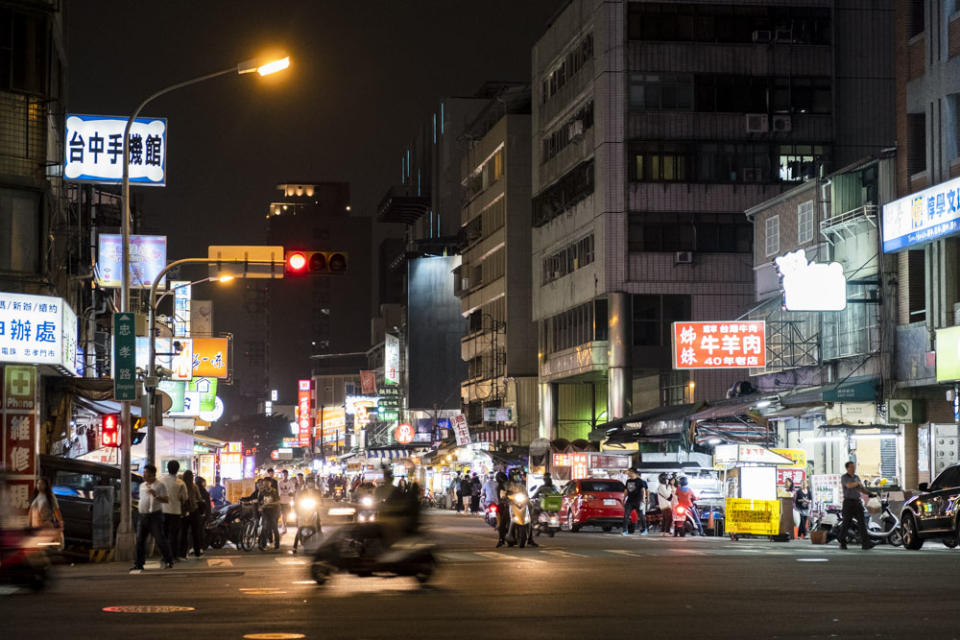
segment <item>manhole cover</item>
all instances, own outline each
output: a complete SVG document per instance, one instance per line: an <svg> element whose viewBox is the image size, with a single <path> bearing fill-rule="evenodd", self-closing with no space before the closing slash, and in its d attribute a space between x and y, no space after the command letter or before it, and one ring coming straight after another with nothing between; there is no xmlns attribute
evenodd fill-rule
<svg viewBox="0 0 960 640"><path fill-rule="evenodd" d="M253 640L288 640L305 638L305 634L293 633L256 633L254 634L248 634L243 636L244 639Z"/></svg>
<svg viewBox="0 0 960 640"><path fill-rule="evenodd" d="M179 606L171 605L119 605L105 607L101 610L105 612L126 613L167 613L195 611L194 607Z"/></svg>

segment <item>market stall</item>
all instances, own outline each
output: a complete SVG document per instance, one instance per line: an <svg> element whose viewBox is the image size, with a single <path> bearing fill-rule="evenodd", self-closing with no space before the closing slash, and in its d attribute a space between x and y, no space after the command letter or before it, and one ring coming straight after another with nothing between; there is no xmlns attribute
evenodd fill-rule
<svg viewBox="0 0 960 640"><path fill-rule="evenodd" d="M717 445L715 452L715 465L724 471L724 496L725 528L733 541L744 535L768 537L772 540L788 540L793 533L793 511L791 498L778 498L777 478L778 467L794 465L792 460L763 447L755 445L736 444L732 445Z"/></svg>

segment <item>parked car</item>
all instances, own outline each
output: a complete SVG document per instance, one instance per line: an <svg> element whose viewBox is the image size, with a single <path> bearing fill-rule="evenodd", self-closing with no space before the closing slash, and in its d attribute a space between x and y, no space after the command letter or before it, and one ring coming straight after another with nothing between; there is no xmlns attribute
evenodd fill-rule
<svg viewBox="0 0 960 640"><path fill-rule="evenodd" d="M622 527L624 513L623 496L625 488L623 483L616 480L596 478L571 480L562 490L562 501L560 511L560 522L565 529L576 532L583 526L599 526L606 532L615 527Z"/></svg>
<svg viewBox="0 0 960 640"><path fill-rule="evenodd" d="M960 522L958 514L960 507L960 463L944 469L929 487L926 482L919 485L920 494L912 497L904 503L901 516L903 543L907 549L919 550L926 539L940 539L948 547L957 547Z"/></svg>
<svg viewBox="0 0 960 640"><path fill-rule="evenodd" d="M40 472L49 482L58 502L64 521L64 541L67 546L92 547L93 541L93 517L95 488L107 486L114 488L113 529L113 540L120 520L120 468L113 466L92 462L47 455L40 455ZM140 485L142 478L141 474L131 473L132 494L131 505L134 518L136 515Z"/></svg>

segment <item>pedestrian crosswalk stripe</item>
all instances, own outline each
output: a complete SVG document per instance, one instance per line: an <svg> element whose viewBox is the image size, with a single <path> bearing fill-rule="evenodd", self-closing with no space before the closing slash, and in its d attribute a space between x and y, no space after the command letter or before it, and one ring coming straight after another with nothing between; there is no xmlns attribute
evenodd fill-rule
<svg viewBox="0 0 960 640"><path fill-rule="evenodd" d="M622 555L630 557L645 557L646 554L643 554L638 552L627 550L621 550L618 549L614 550L605 550L606 552L611 553Z"/></svg>
<svg viewBox="0 0 960 640"><path fill-rule="evenodd" d="M513 556L508 555L504 553L498 552L474 552L478 555L489 559L498 560L513 559Z"/></svg>
<svg viewBox="0 0 960 640"><path fill-rule="evenodd" d="M541 553L546 554L553 556L565 558L582 558L586 557L585 555L561 550L549 550L542 550Z"/></svg>
<svg viewBox="0 0 960 640"><path fill-rule="evenodd" d="M286 565L302 565L307 564L307 561L304 559L281 557L275 557L275 561L279 564Z"/></svg>

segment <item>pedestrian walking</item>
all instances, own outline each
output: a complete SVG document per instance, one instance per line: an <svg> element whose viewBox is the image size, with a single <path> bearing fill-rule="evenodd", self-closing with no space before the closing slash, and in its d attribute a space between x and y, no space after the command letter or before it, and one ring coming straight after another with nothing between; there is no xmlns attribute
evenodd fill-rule
<svg viewBox="0 0 960 640"><path fill-rule="evenodd" d="M180 466L176 460L170 460L167 465L167 474L157 481L164 487L167 500L161 502L163 517L164 535L169 542L172 553L178 551L177 547L180 537L180 526L183 513L182 504L187 498L185 484L177 476ZM186 560L185 556L179 557Z"/></svg>
<svg viewBox="0 0 960 640"><path fill-rule="evenodd" d="M164 568L172 568L174 563L173 553L164 532L165 515L162 510L162 505L167 503L168 499L165 485L157 480L155 465L149 464L144 467L144 481L140 484L139 495L139 518L136 542L136 554L135 563L131 570L139 572L144 569L147 536L152 535L160 551Z"/></svg>
<svg viewBox="0 0 960 640"><path fill-rule="evenodd" d="M186 558L188 553L192 541L194 556L199 558L203 555L202 538L202 532L200 522L200 505L201 497L197 486L194 481L194 476L192 470L187 470L181 475L187 496L182 505L182 517L180 535L178 546L178 557Z"/></svg>
<svg viewBox="0 0 960 640"><path fill-rule="evenodd" d="M811 503L811 496L809 488L809 480L804 478L799 488L794 495L794 504L799 516L798 535L801 539L806 538L809 518L809 511Z"/></svg>
<svg viewBox="0 0 960 640"><path fill-rule="evenodd" d="M663 473L658 476L659 483L657 491L658 505L661 515L661 532L662 536L666 536L670 534L672 523L672 502L674 498L674 490L668 482L667 474Z"/></svg>
<svg viewBox="0 0 960 640"><path fill-rule="evenodd" d="M60 544L63 545L63 520L57 500L52 491L48 480L41 476L37 481L35 494L29 506L28 517L28 523L31 528L57 530Z"/></svg>
<svg viewBox="0 0 960 640"><path fill-rule="evenodd" d="M845 464L846 473L841 476L841 485L843 490L842 521L839 538L840 549L847 549L846 540L847 531L856 519L862 548L866 550L873 548L874 544L870 539L867 533L865 515L861 495L865 493L869 497L873 497L856 474L856 464L853 460Z"/></svg>
<svg viewBox="0 0 960 640"><path fill-rule="evenodd" d="M635 510L637 514L637 524L640 529L641 535L646 535L647 529L645 514L645 506L647 494L647 485L633 468L627 470L627 477L623 499L624 505L624 517L622 531L622 535L628 535L633 532L634 528L630 517Z"/></svg>
<svg viewBox="0 0 960 640"><path fill-rule="evenodd" d="M464 481L461 477L460 472L457 472L455 479L453 481L455 490L456 500L455 508L458 514L462 512L464 508L463 501L464 492L463 494Z"/></svg>
<svg viewBox="0 0 960 640"><path fill-rule="evenodd" d="M480 514L480 506L482 487L481 481L476 472L474 472L471 479L470 508L472 514Z"/></svg>

